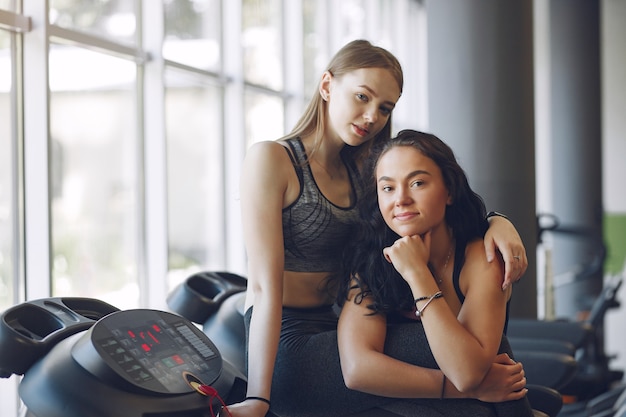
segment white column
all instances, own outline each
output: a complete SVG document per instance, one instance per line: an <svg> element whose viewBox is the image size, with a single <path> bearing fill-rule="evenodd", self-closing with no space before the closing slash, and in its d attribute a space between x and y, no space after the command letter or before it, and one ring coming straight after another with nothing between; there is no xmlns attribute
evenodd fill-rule
<svg viewBox="0 0 626 417"><path fill-rule="evenodd" d="M162 2L144 2L142 9L144 22L150 22L150 25L143 25L143 50L152 58L142 66L140 73L144 75L140 79L141 85L144 114L142 144L139 154L144 161L138 165L144 169L140 174L143 179L143 197L139 210L142 215L138 218L143 219L140 242L138 263L140 276L141 304L147 307L162 309L166 307L168 266L167 157L164 108L164 63L162 52L164 19Z"/></svg>

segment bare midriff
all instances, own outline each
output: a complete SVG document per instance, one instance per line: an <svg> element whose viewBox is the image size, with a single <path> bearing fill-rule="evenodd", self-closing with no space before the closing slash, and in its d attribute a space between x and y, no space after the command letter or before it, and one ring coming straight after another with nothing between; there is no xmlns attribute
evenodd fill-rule
<svg viewBox="0 0 626 417"><path fill-rule="evenodd" d="M333 295L330 295L326 285L327 277L331 274L327 272L303 272L285 271L283 283L283 305L289 307L298 307L302 308L317 307L334 303L335 299Z"/></svg>

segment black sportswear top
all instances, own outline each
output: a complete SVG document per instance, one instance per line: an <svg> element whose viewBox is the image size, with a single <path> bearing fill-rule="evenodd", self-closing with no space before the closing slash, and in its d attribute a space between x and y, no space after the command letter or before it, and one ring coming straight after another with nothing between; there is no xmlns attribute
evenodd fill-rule
<svg viewBox="0 0 626 417"><path fill-rule="evenodd" d="M300 192L298 198L289 206L283 209L282 216L285 254L285 270L300 272L336 272L340 266L343 249L348 241L353 238L353 233L358 217L356 202L361 193L359 175L356 165L351 161L343 158L350 180L354 199L350 207L340 207L334 204L323 195L316 182L307 159L305 148L299 138L292 138L285 141L289 147L288 152L299 180L300 186Z"/></svg>

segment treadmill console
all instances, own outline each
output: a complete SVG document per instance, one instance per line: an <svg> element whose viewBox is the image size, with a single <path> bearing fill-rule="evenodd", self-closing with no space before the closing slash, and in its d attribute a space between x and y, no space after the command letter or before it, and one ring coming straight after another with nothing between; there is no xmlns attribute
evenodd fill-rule
<svg viewBox="0 0 626 417"><path fill-rule="evenodd" d="M193 391L195 382L211 385L220 375L222 368L222 359L216 347L204 333L187 320L174 314L156 310L126 310L111 314L101 319L73 346L72 355L83 367L101 379L113 383L123 380L136 391L166 394L181 394Z"/></svg>

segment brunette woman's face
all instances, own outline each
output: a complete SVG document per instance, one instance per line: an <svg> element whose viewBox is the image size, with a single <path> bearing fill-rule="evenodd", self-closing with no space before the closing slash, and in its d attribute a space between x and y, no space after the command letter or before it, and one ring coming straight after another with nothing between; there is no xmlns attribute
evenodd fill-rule
<svg viewBox="0 0 626 417"><path fill-rule="evenodd" d="M411 146L396 146L381 156L376 167L375 176L377 187L378 204L383 218L388 226L400 236L422 235L428 231L444 224L446 206L452 202L444 182L440 168L435 162Z"/></svg>
<svg viewBox="0 0 626 417"><path fill-rule="evenodd" d="M334 140L340 140L344 143L353 146L357 146L375 137L382 129L388 121L392 111L401 94L400 89L390 70L379 68L365 68L352 71L337 77L334 77L327 73L323 79L320 88L322 95L328 102L328 115L329 121L327 135Z"/></svg>

